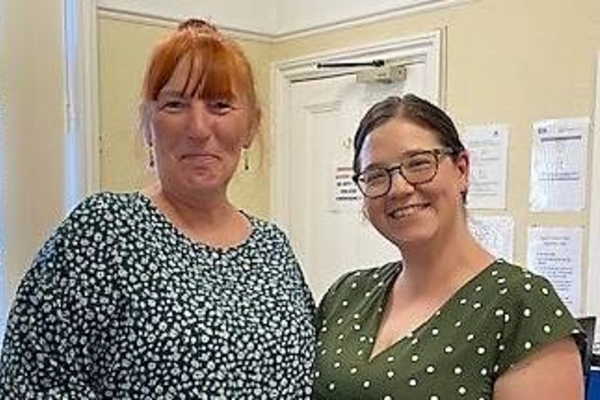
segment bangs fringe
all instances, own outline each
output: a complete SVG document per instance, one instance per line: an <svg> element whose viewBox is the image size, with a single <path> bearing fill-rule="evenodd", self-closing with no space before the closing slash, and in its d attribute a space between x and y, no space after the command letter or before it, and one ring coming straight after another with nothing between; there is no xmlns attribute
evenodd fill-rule
<svg viewBox="0 0 600 400"><path fill-rule="evenodd" d="M143 98L147 100L156 100L160 91L166 84L181 61L187 58L189 63L185 84L179 90L182 95L196 97L204 99L224 99L231 100L235 97L234 88L234 83L241 83L245 81L240 72L247 70L234 58L238 50L227 48L228 45L218 38L210 35L192 35L184 31L178 33L175 37L160 44L157 48L148 71L154 71L146 77L144 88Z"/></svg>
<svg viewBox="0 0 600 400"><path fill-rule="evenodd" d="M223 99L232 100L235 96L233 88L234 86L233 80L234 76L237 72L235 61L232 56L219 41L212 40L205 43L199 43L191 50L189 67L185 85L181 90L181 94L183 95L205 99Z"/></svg>

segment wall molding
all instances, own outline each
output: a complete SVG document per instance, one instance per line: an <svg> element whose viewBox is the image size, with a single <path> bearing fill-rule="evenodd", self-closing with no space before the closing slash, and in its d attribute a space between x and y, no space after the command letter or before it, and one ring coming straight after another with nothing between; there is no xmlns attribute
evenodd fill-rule
<svg viewBox="0 0 600 400"><path fill-rule="evenodd" d="M98 17L120 21L129 22L143 25L156 26L168 28L174 28L182 19L174 16L161 16L147 13L124 10L118 10L110 8L98 7ZM226 34L234 38L238 39L269 43L274 43L275 39L269 35L241 29L230 27L220 24L219 29Z"/></svg>
<svg viewBox="0 0 600 400"><path fill-rule="evenodd" d="M406 4L373 13L366 13L359 16L341 19L336 19L325 23L313 24L300 29L288 30L281 30L273 35L273 40L279 42L343 29L347 29L412 15L452 7L466 3L472 2L475 0L435 0L431 1L426 1L416 4Z"/></svg>
<svg viewBox="0 0 600 400"><path fill-rule="evenodd" d="M100 187L100 153L99 108L98 69L97 50L98 46L97 35L97 7L96 0L82 0L71 4L75 7L68 12L73 12L72 19L68 23L72 25L66 28L69 36L73 35L75 46L67 52L74 58L68 62L73 63L66 69L67 101L68 106L67 121L67 133L74 135L73 142L76 152L77 176L72 179L78 179L73 185L73 196L77 197L69 200L78 202L82 198L98 191Z"/></svg>
<svg viewBox="0 0 600 400"><path fill-rule="evenodd" d="M345 29L374 23L414 14L452 7L477 0L397 0L395 5L381 5L377 11L366 10L356 11L353 15L343 16L326 11L322 14L314 13L314 21L302 21L295 27L286 29L285 22L277 21L277 0L264 0L272 2L271 8L275 10L275 21L271 21L258 11L253 15L248 15L244 18L230 14L222 8L218 9L209 3L205 4L205 10L201 16L214 19L222 30L237 38L248 39L269 43L280 42L341 29ZM119 20L152 25L171 27L175 25L183 18L190 15L199 15L195 7L182 5L182 6L159 7L157 1L152 2L146 1L98 0L98 16ZM370 2L373 0L364 0L365 4Z"/></svg>

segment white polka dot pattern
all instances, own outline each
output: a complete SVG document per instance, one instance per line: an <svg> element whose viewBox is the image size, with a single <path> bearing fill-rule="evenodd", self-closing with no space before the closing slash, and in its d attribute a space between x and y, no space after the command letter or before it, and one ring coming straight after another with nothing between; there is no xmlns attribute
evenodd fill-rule
<svg viewBox="0 0 600 400"><path fill-rule="evenodd" d="M491 399L494 383L498 376L540 346L572 334L579 335L576 323L547 280L499 259L462 287L454 296L419 327L370 360L370 358L381 315L378 311L386 304L385 296L402 267L396 262L382 267L349 274L339 279L322 301L319 308L319 326L329 328L319 334L318 350L342 348L340 353L327 352L317 357L314 399L320 400L378 400L395 398L441 400L472 399ZM338 344L337 335L344 335L343 345ZM366 292L372 293L367 299L360 294ZM335 362L338 368L327 367ZM327 390L332 384L336 390ZM326 321L339 321L333 325ZM361 329L354 329L357 323Z"/></svg>

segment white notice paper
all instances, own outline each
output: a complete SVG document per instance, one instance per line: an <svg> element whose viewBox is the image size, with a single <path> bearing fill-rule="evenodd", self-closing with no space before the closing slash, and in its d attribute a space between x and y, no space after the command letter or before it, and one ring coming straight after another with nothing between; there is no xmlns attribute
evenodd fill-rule
<svg viewBox="0 0 600 400"><path fill-rule="evenodd" d="M580 226L567 228L561 227L548 228L536 227L530 227L528 231L528 268L537 273L549 279L561 298L574 315L580 315L582 311L581 296L582 287L581 282L582 267L581 263L583 230Z"/></svg>
<svg viewBox="0 0 600 400"><path fill-rule="evenodd" d="M352 166L339 163L334 163L332 169L333 173L329 181L330 183L330 192L329 207L330 211L339 212L360 210L362 202L362 195L352 179L353 171Z"/></svg>
<svg viewBox="0 0 600 400"><path fill-rule="evenodd" d="M508 140L508 125L486 125L466 127L464 140L470 155L470 184L467 205L468 209L505 209L506 203L506 195Z"/></svg>
<svg viewBox="0 0 600 400"><path fill-rule="evenodd" d="M534 123L531 172L530 207L531 211L581 211L585 206L585 185L587 166L587 142L589 127L589 118L584 118L572 119L546 120Z"/></svg>
<svg viewBox="0 0 600 400"><path fill-rule="evenodd" d="M472 233L487 250L497 258L501 258L509 262L513 262L514 252L514 232L515 228L514 219L508 216L469 216L469 226Z"/></svg>

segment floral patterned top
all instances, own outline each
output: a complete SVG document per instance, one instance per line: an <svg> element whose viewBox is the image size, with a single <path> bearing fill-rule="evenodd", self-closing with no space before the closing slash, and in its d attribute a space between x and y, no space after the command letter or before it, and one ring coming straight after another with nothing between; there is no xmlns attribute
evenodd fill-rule
<svg viewBox="0 0 600 400"><path fill-rule="evenodd" d="M314 399L407 400L483 400L492 398L494 383L499 376L513 365L546 344L573 335L580 339L581 332L578 325L546 279L499 259L489 266L468 282L427 321L390 347L369 360L388 293L401 269L400 263L388 264L379 268L358 271L343 276L327 293L319 307L315 394Z"/></svg>
<svg viewBox="0 0 600 400"><path fill-rule="evenodd" d="M249 216L252 227L250 237L236 248L220 249L193 242L181 233L140 193L121 194L104 193L88 198L74 210L43 247L22 282L10 314L0 365L0 399L310 399L314 347L313 301L285 235L273 225Z"/></svg>

